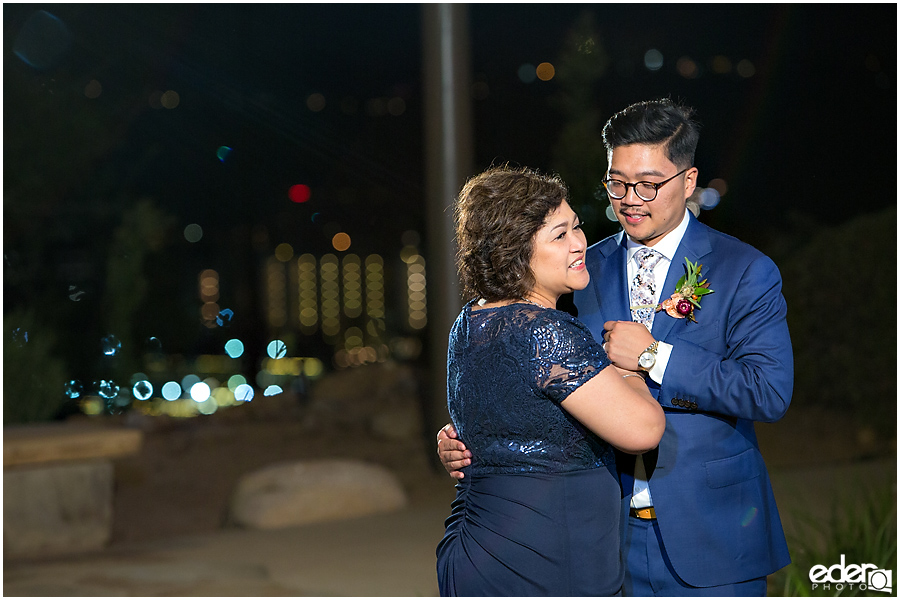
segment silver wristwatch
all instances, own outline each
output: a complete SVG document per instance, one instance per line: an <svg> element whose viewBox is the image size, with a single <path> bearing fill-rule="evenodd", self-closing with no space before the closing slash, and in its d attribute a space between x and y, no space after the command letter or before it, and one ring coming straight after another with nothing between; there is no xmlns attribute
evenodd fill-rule
<svg viewBox="0 0 900 600"><path fill-rule="evenodd" d="M657 350L659 345L659 341L654 341L651 345L640 354L638 358L638 365L639 369L648 372L655 366Z"/></svg>

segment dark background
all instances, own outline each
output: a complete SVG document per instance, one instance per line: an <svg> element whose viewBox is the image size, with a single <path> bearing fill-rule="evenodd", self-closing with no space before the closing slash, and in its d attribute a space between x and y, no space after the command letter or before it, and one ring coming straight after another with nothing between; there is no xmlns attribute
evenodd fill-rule
<svg viewBox="0 0 900 600"><path fill-rule="evenodd" d="M33 375L4 376L4 384L34 391L62 378L98 379L105 365L95 350L114 318L128 322L136 360L150 336L163 340L164 351L192 355L221 351L221 335L197 323L196 277L200 269L215 268L222 276L224 305L237 308L232 334L264 344L260 266L280 242L317 256L329 251L332 234L345 230L353 239L352 253L395 256L415 231L426 248L421 4L142 5L4 4L4 347L21 347L24 330L44 349L24 363ZM718 177L729 184L719 206L701 214L702 221L756 245L772 256L784 273L799 367L813 369L797 380L801 397L823 386L838 393L823 377L867 356L856 382L878 373L878 394L896 395L896 5L892 4L474 4L469 6L475 172L504 161L563 174L592 241L616 231L595 192L605 168L598 132L609 115L635 101L668 96L694 106L703 127L697 157L701 186ZM753 63L751 78L710 68L715 56ZM554 63L558 76L549 81L519 79L520 66ZM286 190L297 182L311 187L311 200L292 204ZM887 304L891 315L866 322L862 303ZM169 110L147 100L171 89L179 94L178 106ZM654 72L644 67L644 54L652 48L663 54L663 66ZM191 222L203 226L203 239L191 245L181 233ZM684 78L675 66L682 56L694 60L698 75ZM300 339L298 352L327 354L322 345ZM882 372L868 354L876 343L884 344ZM311 111L306 100L316 92L326 99L323 110ZM101 83L102 94L88 99L84 90L92 79ZM812 272L822 289L799 285ZM392 115L385 107L399 97L403 109ZM822 339L835 355L822 364ZM233 149L224 162L215 155L221 145ZM572 51L590 41L591 57ZM841 333L835 314L853 324ZM803 357L810 344L820 353Z"/></svg>

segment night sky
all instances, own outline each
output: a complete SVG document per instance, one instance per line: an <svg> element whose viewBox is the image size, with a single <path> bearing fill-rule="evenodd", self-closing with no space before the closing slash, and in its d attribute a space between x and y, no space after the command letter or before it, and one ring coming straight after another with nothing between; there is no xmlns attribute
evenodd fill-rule
<svg viewBox="0 0 900 600"><path fill-rule="evenodd" d="M391 233L395 246L402 231L422 229L423 159L420 5L302 5L4 5L7 86L44 79L45 89L128 119L113 149L94 166L122 173L122 187L155 197L184 222L197 222L208 231L253 219L270 227L271 242L312 243L319 229L345 228L360 243L382 244L386 237L371 234L373 223ZM551 102L560 89L554 81L522 82L517 73L523 63L555 62L577 18L589 12L610 66L596 87L596 106L603 119L633 101L671 95L697 108L703 128L697 160L701 185L718 176L729 183L729 194L706 219L730 228L778 222L788 209L809 213L829 225L896 201L896 5L709 5L471 4L472 78L487 85L474 101L475 171L505 161L551 170L562 117ZM70 49L51 67L40 70L10 59L9 49L26 18L39 8L59 17L73 37ZM753 77L713 73L708 65L716 55L754 64ZM147 99L153 91L176 90L180 104L172 110L150 108ZM371 116L367 102L402 98L403 114ZM297 182L312 187L312 199L304 206L291 205L285 190ZM701 68L698 77L679 76L675 61L686 55ZM652 48L663 55L663 67L653 72L644 67L644 54ZM87 100L79 88L93 78L102 84L101 96ZM306 104L311 93L324 96L324 109L313 113ZM223 144L233 150L224 164L215 154Z"/></svg>
<svg viewBox="0 0 900 600"><path fill-rule="evenodd" d="M296 253L328 253L333 233L345 230L353 240L352 253L395 255L417 233L425 249L424 154L421 4L60 4L4 4L4 205L5 299L7 310L72 284L100 291L108 241L124 212L141 198L150 198L173 219L167 260L148 267L152 291L166 300L153 310L194 312L196 273L210 267L246 280L280 242L291 243ZM704 222L762 247L775 236L792 236L814 225L831 225L896 204L896 4L663 4L469 4L474 134L473 173L503 161L554 171L566 118L559 109L562 83L519 76L524 66L558 62L577 23L590 23L594 51L607 65L591 88L592 107L602 124L614 112L636 101L668 96L694 106L703 128L696 160L702 186L717 177L729 186L719 206L700 215ZM616 230L591 194L574 197L592 241ZM295 184L310 186L308 202L292 203L287 192ZM192 222L203 227L203 240L189 244L180 233ZM697 68L689 78L679 72L679 60L691 59ZM644 66L648 51L656 51L662 65L653 71ZM176 91L178 105L164 108L160 94ZM739 62L752 65L752 77L738 75ZM718 73L712 67L717 56L730 66ZM601 176L606 164L589 167Z"/></svg>

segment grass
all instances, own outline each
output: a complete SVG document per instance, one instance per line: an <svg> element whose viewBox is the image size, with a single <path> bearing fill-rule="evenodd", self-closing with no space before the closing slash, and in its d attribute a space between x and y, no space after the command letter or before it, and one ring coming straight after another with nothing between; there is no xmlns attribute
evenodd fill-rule
<svg viewBox="0 0 900 600"><path fill-rule="evenodd" d="M880 569L897 573L897 506L895 486L885 486L853 496L862 500L839 498L833 503L830 516L824 520L803 516L795 517L795 529L788 537L792 563L772 576L769 590L776 595L789 596L897 596L896 580L892 581L892 593L861 589L859 585L838 585L833 582L828 590L823 583L814 589L810 577L810 569L816 565L822 565L827 568L840 563L843 554L845 565L874 564Z"/></svg>

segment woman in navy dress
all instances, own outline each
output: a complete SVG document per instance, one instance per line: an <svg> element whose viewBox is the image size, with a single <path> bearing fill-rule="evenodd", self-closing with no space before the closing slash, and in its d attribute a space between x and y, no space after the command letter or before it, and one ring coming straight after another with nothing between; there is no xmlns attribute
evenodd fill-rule
<svg viewBox="0 0 900 600"><path fill-rule="evenodd" d="M560 295L586 287L590 278L583 262L587 242L575 214L567 203L567 189L561 180L528 170L500 167L471 178L456 202L458 263L464 290L470 298L451 329L448 356L448 405L454 428L477 459L464 469L437 554L438 585L442 596L548 596L619 595L624 574L619 553L621 498L612 447L635 454L656 448L665 426L663 411L650 395L641 375L614 367L586 327L555 306Z"/></svg>

